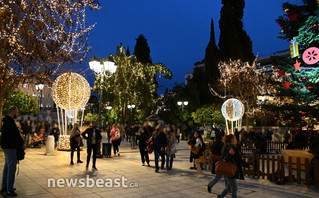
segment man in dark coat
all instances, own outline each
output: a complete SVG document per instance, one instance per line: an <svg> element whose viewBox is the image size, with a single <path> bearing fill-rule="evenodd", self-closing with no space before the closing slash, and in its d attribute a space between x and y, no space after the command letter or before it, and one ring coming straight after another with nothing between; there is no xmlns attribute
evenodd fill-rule
<svg viewBox="0 0 319 198"><path fill-rule="evenodd" d="M92 151L93 149L93 164L92 168L93 170L97 170L96 165L97 149L97 145L98 143L102 138L100 131L100 130L97 129L97 122L93 122L92 125L92 126L82 133L82 137L87 140L87 161L86 168L88 168L91 156Z"/></svg>
<svg viewBox="0 0 319 198"><path fill-rule="evenodd" d="M54 123L53 127L50 132L50 135L53 135L55 140L55 147L57 147L59 139L60 133L57 123Z"/></svg>
<svg viewBox="0 0 319 198"><path fill-rule="evenodd" d="M17 196L17 194L13 191L15 190L13 186L14 186L16 168L17 160L17 149L25 149L25 147L24 142L16 125L15 120L18 116L19 110L15 107L13 107L9 109L9 116L5 118L4 118L3 122L2 131L1 146L3 151L5 155L5 163L3 171L2 184L1 194L6 192L8 196Z"/></svg>
<svg viewBox="0 0 319 198"><path fill-rule="evenodd" d="M142 166L145 166L145 160L149 167L150 166L150 162L148 152L147 145L146 141L150 138L150 134L149 129L147 122L145 122L143 126L137 134L138 135L139 143L139 148L142 162Z"/></svg>
<svg viewBox="0 0 319 198"><path fill-rule="evenodd" d="M154 147L155 161L155 168L156 168L155 172L157 173L159 170L158 162L160 155L162 160L161 165L161 169L164 169L165 161L165 148L167 145L167 141L166 136L163 132L163 130L161 126L157 126L156 129L153 134Z"/></svg>
<svg viewBox="0 0 319 198"><path fill-rule="evenodd" d="M25 143L26 147L30 147L30 146L29 142L31 137L32 131L32 127L30 119L29 121L28 119L26 123L23 127L23 132L25 136Z"/></svg>

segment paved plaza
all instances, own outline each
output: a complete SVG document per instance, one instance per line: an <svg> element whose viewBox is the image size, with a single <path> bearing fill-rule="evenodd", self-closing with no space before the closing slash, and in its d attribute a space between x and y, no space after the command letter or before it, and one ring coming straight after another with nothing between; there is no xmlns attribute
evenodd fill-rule
<svg viewBox="0 0 319 198"><path fill-rule="evenodd" d="M70 152L66 151L56 151L54 156L48 156L44 155L46 149L28 149L25 160L21 161L19 169L19 174L16 178L16 182L15 186L18 197L30 197L34 198L39 197L86 197L90 198L101 197L127 197L131 198L140 197L216 197L223 190L224 182L220 181L213 189L211 195L206 191L206 185L213 176L209 171L205 171L205 177L196 179L194 170L190 170L189 155L189 151L185 142L181 142L178 146L178 152L174 161L173 167L173 171L169 172L162 170L156 174L154 171L154 156L150 154L151 162L151 167L142 167L138 149L131 150L129 144L125 142L120 146L121 156L119 157L97 159L97 165L98 171L93 172L90 167L86 171L85 163L81 164L70 165ZM278 185L271 183L266 180L261 180L246 178L246 181L238 181L239 192L238 193L239 197L252 198L285 197L289 198L296 197L319 197L319 189L311 188L295 185ZM48 178L62 179L75 179L86 178L88 174L88 178L99 179L111 179L120 178L124 176L128 179L127 184L134 183L138 183L138 187L119 188L115 187L111 188L103 187L66 187L62 188L56 187L48 187ZM2 151L0 157L1 177L4 161L4 156ZM84 162L86 158L86 150L81 151L81 158Z"/></svg>

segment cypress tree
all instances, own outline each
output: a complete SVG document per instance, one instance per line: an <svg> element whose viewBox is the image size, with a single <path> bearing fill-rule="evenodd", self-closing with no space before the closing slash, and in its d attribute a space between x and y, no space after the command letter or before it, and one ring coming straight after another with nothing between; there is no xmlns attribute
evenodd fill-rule
<svg viewBox="0 0 319 198"><path fill-rule="evenodd" d="M243 28L243 23L242 21L244 13L245 1L243 0L222 0L223 6L221 10L221 17L219 22L220 32L219 46L220 52L220 59L224 61L240 59L243 61L248 61L250 62L254 60L254 56L252 52L252 42L246 31Z"/></svg>
<svg viewBox="0 0 319 198"><path fill-rule="evenodd" d="M212 18L211 23L211 25L210 40L206 48L205 55L205 68L207 80L210 83L214 84L220 75L219 73L218 64L218 52L219 52L218 48L216 44L215 38L214 23Z"/></svg>
<svg viewBox="0 0 319 198"><path fill-rule="evenodd" d="M138 38L136 39L136 43L134 51L134 54L139 62L146 64L147 63L152 63L152 61L150 55L150 48L148 44L147 40L144 35L140 34Z"/></svg>

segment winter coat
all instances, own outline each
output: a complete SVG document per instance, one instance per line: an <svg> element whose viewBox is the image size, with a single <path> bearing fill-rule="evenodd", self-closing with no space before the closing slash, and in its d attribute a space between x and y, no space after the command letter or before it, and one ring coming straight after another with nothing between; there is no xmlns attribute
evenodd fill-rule
<svg viewBox="0 0 319 198"><path fill-rule="evenodd" d="M111 135L111 140L114 141L121 139L119 138L115 138L116 133L118 130L121 135L121 132L119 128L114 128L111 130L110 137Z"/></svg>
<svg viewBox="0 0 319 198"><path fill-rule="evenodd" d="M87 129L82 133L82 137L87 140L87 145L92 145L93 132L95 129L95 144L98 144L98 141L102 139L102 137L99 129L98 129L91 127Z"/></svg>
<svg viewBox="0 0 319 198"><path fill-rule="evenodd" d="M244 180L244 176L242 167L249 167L249 164L243 160L241 155L235 145L231 145L227 144L223 146L222 153L222 157L225 161L230 162L231 162L236 166L237 170L235 175L234 178ZM233 155L229 153L229 152L231 148L235 151L235 154Z"/></svg>
<svg viewBox="0 0 319 198"><path fill-rule="evenodd" d="M155 134L153 139L154 143L154 152L159 153L163 152L161 150L162 146L164 149L167 145L167 141L166 136L162 131L160 134L155 133L157 134Z"/></svg>
<svg viewBox="0 0 319 198"><path fill-rule="evenodd" d="M173 132L169 132L166 134L167 144L165 152L166 150L166 154L171 154L171 155L175 153L172 152L172 148L176 141L176 133Z"/></svg>
<svg viewBox="0 0 319 198"><path fill-rule="evenodd" d="M4 118L3 121L2 129L1 146L4 149L17 149L21 147L24 143L14 119L8 116L9 117Z"/></svg>
<svg viewBox="0 0 319 198"><path fill-rule="evenodd" d="M144 128L140 131L140 135L138 136L139 140L139 148L143 149L147 148L146 139L147 141L150 137L150 134L147 129L147 127L142 127Z"/></svg>
<svg viewBox="0 0 319 198"><path fill-rule="evenodd" d="M80 146L81 142L81 134L79 129L77 128L75 128L71 130L70 141L71 147L76 147Z"/></svg>

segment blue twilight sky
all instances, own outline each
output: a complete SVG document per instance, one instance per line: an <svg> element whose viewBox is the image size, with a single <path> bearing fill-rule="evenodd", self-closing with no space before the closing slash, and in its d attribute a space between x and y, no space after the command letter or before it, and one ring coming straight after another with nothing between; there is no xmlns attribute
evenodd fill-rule
<svg viewBox="0 0 319 198"><path fill-rule="evenodd" d="M112 0L100 0L102 8L100 11L88 12L87 20L88 24L96 23L96 27L92 31L89 40L89 44L92 48L87 61L94 55L98 57L106 57L110 54L116 52L116 47L122 42L124 46L129 46L131 53L133 53L136 40L139 34L144 34L146 37L151 50L151 56L154 63L161 62L169 68L173 73L173 78L171 81L165 80L160 80L161 92L167 87L172 87L176 81L179 83L184 82L184 73L192 71L193 63L203 60L205 53L205 49L209 40L210 34L210 21L212 17L214 21L216 41L218 44L219 36L219 28L220 10L222 6L221 0ZM280 31L279 25L275 23L275 19L283 13L281 5L288 0L246 0L246 6L244 12L244 27L247 32L253 41L253 50L255 54L259 53L259 56L269 55L277 51L287 49L289 43L277 38ZM88 69L88 62L84 62L80 67L85 71L85 74L91 85L93 85L94 79L93 72ZM297 3L301 0L289 0L293 3Z"/></svg>

